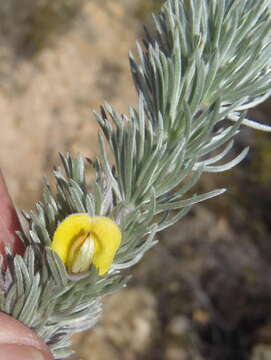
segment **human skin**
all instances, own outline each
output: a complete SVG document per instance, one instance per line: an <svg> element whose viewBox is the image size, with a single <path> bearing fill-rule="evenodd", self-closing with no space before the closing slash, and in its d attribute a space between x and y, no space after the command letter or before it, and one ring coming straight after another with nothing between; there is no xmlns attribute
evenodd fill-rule
<svg viewBox="0 0 271 360"><path fill-rule="evenodd" d="M4 313L0 312L0 360L54 360L47 346L34 332L19 321ZM9 247L13 254L23 254L24 247L20 240L17 236L15 232L21 228L19 220L16 211L9 194L7 188L2 172L0 170L0 251L3 256L5 247ZM4 259L4 266L6 266L6 262Z"/></svg>

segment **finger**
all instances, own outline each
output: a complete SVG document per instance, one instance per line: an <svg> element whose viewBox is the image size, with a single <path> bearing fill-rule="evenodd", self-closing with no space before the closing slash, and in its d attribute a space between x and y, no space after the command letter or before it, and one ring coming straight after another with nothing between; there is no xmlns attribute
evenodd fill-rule
<svg viewBox="0 0 271 360"><path fill-rule="evenodd" d="M54 360L48 349L41 339L38 338L33 331L28 328L19 321L3 313L0 313L0 360Z"/></svg>
<svg viewBox="0 0 271 360"><path fill-rule="evenodd" d="M4 249L7 245L14 254L23 254L24 248L23 244L18 237L15 232L21 229L20 223L14 206L8 192L6 184L4 180L2 172L0 170L0 253L4 254Z"/></svg>
<svg viewBox="0 0 271 360"><path fill-rule="evenodd" d="M19 321L5 314L0 312L0 360L25 360L51 360L53 359L46 344L31 330L24 325ZM5 254L4 250L7 246L15 254L23 254L24 246L15 232L22 229L16 211L9 194L3 176L0 170L0 253Z"/></svg>

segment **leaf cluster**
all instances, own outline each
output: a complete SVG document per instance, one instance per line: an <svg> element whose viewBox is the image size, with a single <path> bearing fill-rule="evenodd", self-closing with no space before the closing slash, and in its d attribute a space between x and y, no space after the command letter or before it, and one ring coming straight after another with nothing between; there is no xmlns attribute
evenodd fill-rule
<svg viewBox="0 0 271 360"><path fill-rule="evenodd" d="M36 211L25 214L29 222L29 232L19 233L27 248L24 257L9 255L9 266L0 279L1 289L1 310L17 318L36 331L50 347L55 357L60 359L69 355L69 334L94 326L101 311L101 297L125 285L127 280L120 271L137 263L150 248L156 244L155 234L178 221L188 212L192 205L223 193L226 189L217 189L204 194L193 193L193 188L204 172L222 172L238 164L247 154L247 148L231 160L225 160L233 145L233 139L242 124L264 130L271 130L266 126L256 123L246 118L243 111L265 100L270 94L271 77L270 72L271 40L270 1L264 0L168 0L158 15L154 17L155 31L151 32L146 29L143 43L138 45L138 56L130 55L131 69L139 100L137 109L130 107L127 115L119 114L109 104L105 104L95 115L101 130L99 137L100 155L93 161L85 161L81 155L75 157L61 155L62 167L55 170L56 192L45 182L43 193L43 202L36 204ZM119 224L122 232L122 243L112 267L106 276L99 277L94 266L87 275L74 277L68 274L60 259L50 248L51 240L58 225L65 217L74 213L87 213L91 216L109 216ZM96 176L91 186L87 183L85 173L87 167L94 168Z"/></svg>

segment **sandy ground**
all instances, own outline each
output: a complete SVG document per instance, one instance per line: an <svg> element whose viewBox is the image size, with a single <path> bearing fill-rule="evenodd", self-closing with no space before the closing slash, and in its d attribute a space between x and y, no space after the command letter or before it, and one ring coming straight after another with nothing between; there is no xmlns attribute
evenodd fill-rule
<svg viewBox="0 0 271 360"><path fill-rule="evenodd" d="M18 206L29 209L40 196L42 177L51 173L53 166L58 163L58 152L82 153L92 158L97 152L97 127L91 111L98 108L105 99L120 111L126 111L128 104L134 104L136 99L129 71L127 55L130 48L134 46L137 34L138 24L129 17L130 6L116 5L114 1L106 1L102 7L96 0L86 4L80 16L76 18L69 31L55 39L53 44L42 51L33 59L14 58L11 53L12 49L6 48L2 50L4 60L2 62L2 80L0 84L0 109L1 119L0 164L6 176L10 190Z"/></svg>

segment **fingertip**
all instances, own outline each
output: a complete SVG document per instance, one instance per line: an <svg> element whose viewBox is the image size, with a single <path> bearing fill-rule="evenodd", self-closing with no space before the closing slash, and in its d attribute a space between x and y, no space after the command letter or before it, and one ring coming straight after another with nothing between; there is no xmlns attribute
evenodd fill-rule
<svg viewBox="0 0 271 360"><path fill-rule="evenodd" d="M24 359L23 355L28 353L29 359L45 360L54 360L47 346L34 332L19 321L12 317L0 312L0 325L1 323L0 332L0 360L8 359L5 354L10 354L10 360L19 359L19 357L14 357L18 353L22 354L20 358ZM39 359L38 355L40 355L40 359Z"/></svg>
<svg viewBox="0 0 271 360"><path fill-rule="evenodd" d="M16 234L16 230L21 230L21 227L17 213L10 196L4 179L2 171L0 169L0 253L4 254L4 250L6 246L10 248L11 252L15 254L23 254L24 250L24 246L21 241Z"/></svg>

